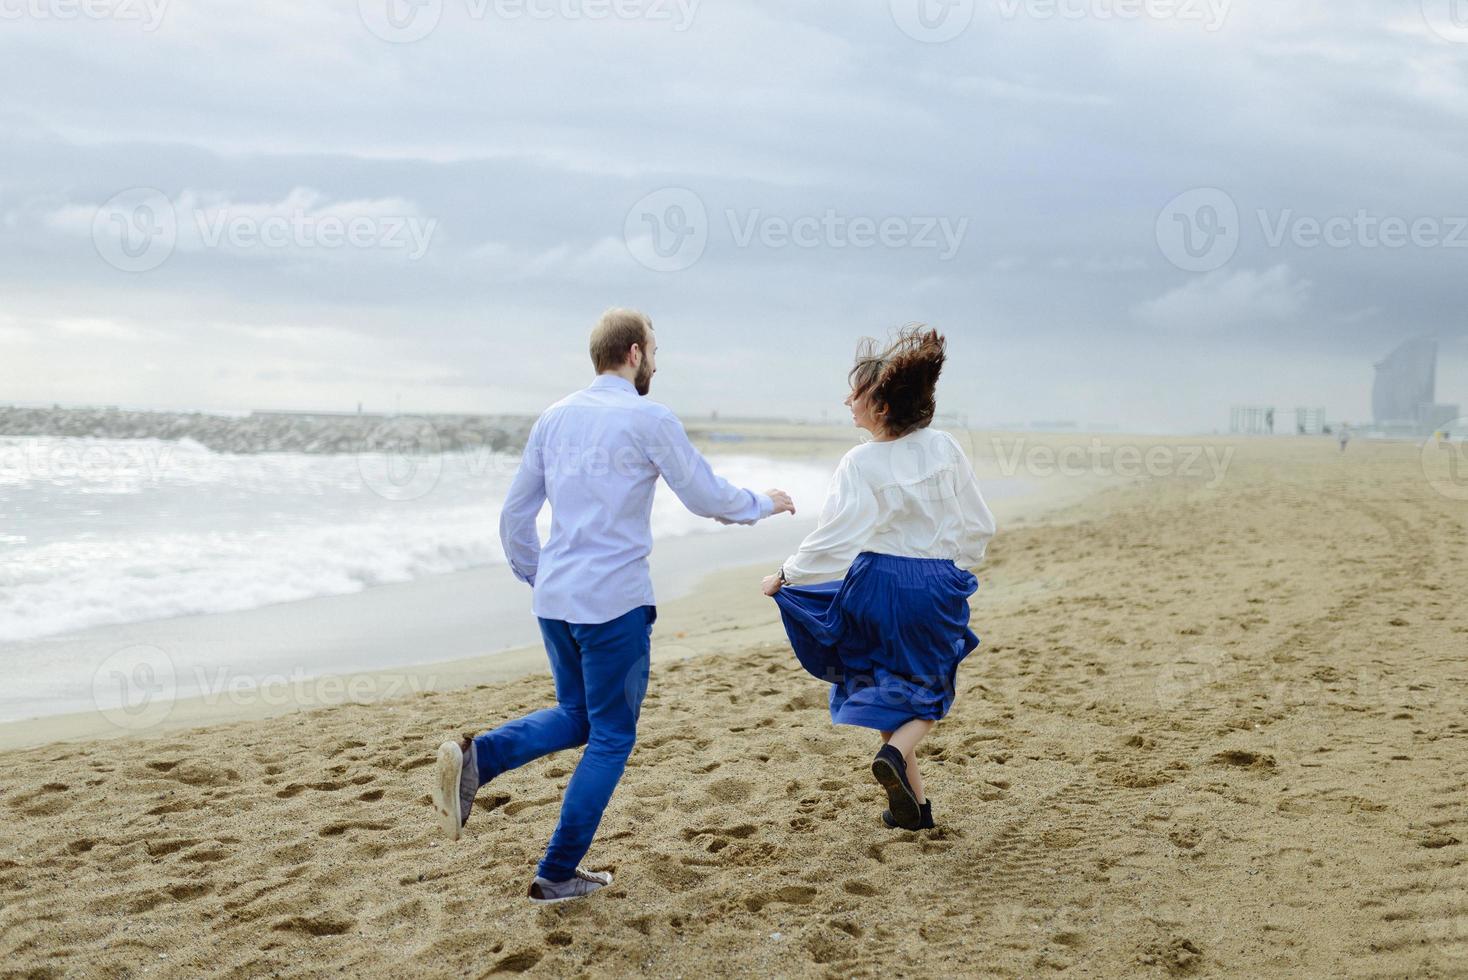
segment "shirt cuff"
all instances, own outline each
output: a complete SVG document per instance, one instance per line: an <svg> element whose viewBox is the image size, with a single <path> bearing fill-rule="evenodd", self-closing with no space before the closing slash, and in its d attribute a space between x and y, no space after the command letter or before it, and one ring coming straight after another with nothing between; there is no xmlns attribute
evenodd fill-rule
<svg viewBox="0 0 1468 980"><path fill-rule="evenodd" d="M810 577L802 574L799 569L795 566L793 560L795 556L792 555L781 564L780 569L784 573L786 584L795 585L802 585L809 584Z"/></svg>
<svg viewBox="0 0 1468 980"><path fill-rule="evenodd" d="M759 510L759 519L762 520L769 517L774 511L774 503L771 497L764 494L751 491L751 493L755 499Z"/></svg>

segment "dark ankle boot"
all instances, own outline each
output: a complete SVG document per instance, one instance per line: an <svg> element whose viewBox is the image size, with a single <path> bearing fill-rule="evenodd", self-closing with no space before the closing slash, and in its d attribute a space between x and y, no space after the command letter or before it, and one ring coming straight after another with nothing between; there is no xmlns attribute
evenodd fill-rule
<svg viewBox="0 0 1468 980"><path fill-rule="evenodd" d="M931 799L920 805L920 821L917 829L935 829L932 813ZM883 822L890 829L915 829L901 827L893 817L890 810L885 810L882 815Z"/></svg>

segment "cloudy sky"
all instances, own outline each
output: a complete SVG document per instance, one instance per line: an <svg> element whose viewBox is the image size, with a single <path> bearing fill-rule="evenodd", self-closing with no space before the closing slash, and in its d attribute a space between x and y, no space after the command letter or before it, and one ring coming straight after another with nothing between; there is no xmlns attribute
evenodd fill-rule
<svg viewBox="0 0 1468 980"><path fill-rule="evenodd" d="M837 416L855 339L919 319L946 331L952 352L941 407L983 425L1067 419L1157 432L1226 428L1230 403L1325 406L1332 418L1367 419L1372 365L1402 339L1426 333L1442 341L1439 400L1468 402L1468 0L620 0L0 0L0 403L118 404L145 407L536 411L588 378L585 332L606 306L635 305L655 317L662 353L655 395L685 413Z"/></svg>

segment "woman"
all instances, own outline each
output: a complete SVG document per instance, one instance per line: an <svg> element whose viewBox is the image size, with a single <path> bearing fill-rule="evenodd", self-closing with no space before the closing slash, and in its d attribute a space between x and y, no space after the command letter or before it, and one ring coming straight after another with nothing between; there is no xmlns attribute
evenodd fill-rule
<svg viewBox="0 0 1468 980"><path fill-rule="evenodd" d="M871 767L890 805L882 817L889 827L917 830L935 826L914 749L952 707L957 666L980 642L969 628L969 600L978 583L968 568L979 563L995 528L966 456L951 435L928 428L935 411L934 390L945 359L945 339L934 330L906 328L880 353L874 340L864 340L849 376L852 391L846 400L856 425L871 433L872 440L849 451L839 464L817 527L776 573L764 579L764 593L775 598L797 657L809 673L832 684L830 707L833 722L877 729L884 741Z"/></svg>

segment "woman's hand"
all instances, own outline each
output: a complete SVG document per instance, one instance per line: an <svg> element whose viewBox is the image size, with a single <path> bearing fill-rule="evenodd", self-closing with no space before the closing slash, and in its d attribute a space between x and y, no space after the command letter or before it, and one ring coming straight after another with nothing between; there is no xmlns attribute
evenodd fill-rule
<svg viewBox="0 0 1468 980"><path fill-rule="evenodd" d="M779 591L782 585L779 576L775 575L769 575L764 578L762 582L762 590L764 595L772 597Z"/></svg>

